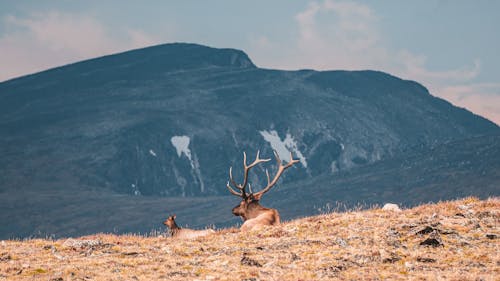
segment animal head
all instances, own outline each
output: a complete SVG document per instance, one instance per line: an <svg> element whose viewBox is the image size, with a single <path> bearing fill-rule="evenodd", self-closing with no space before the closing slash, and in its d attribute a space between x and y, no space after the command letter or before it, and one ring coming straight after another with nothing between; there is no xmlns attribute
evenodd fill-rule
<svg viewBox="0 0 500 281"><path fill-rule="evenodd" d="M251 209L255 206L259 206L259 199L256 199L254 196L250 195L246 198L243 198L238 205L237 205L232 209L232 213L236 216L240 216L244 218L246 218L249 211Z"/></svg>
<svg viewBox="0 0 500 281"><path fill-rule="evenodd" d="M175 220L176 216L175 214L173 215L168 217L163 223L165 225L172 229L176 228L177 226Z"/></svg>
<svg viewBox="0 0 500 281"><path fill-rule="evenodd" d="M241 197L240 203L232 209L232 213L236 216L240 216L245 220L256 215L262 207L258 204L263 195L271 189L277 182L279 178L286 169L299 162L299 160L294 160L292 155L290 152L290 161L285 165L283 165L281 160L275 150L274 153L278 166L278 170L272 181L268 172L266 169L267 181L267 186L260 191L254 193L248 181L248 174L250 169L261 163L270 161L270 159L259 159L259 152L257 152L256 158L253 163L247 166L246 153L243 153L244 157L243 165L244 167L244 176L243 183L241 184L236 183L232 174L232 166L229 170L229 175L230 181L228 181L227 186L228 190L234 195Z"/></svg>

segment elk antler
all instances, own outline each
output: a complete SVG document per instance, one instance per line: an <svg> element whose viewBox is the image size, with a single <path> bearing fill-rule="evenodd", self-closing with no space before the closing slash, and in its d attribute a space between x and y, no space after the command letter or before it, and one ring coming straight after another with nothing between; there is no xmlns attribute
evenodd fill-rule
<svg viewBox="0 0 500 281"><path fill-rule="evenodd" d="M249 170L258 164L264 162L270 161L272 159L261 159L259 158L260 150L259 152L258 150L255 161L249 165L247 165L246 157L246 153L244 152L243 151L244 158L243 162L244 168L244 179L242 184L237 184L233 178L232 173L232 167L230 167L229 171L230 181L227 182L227 187L232 194L243 198L247 198L248 196L245 190L248 182L248 176ZM231 186L230 183L232 184L234 188L236 188L240 190L240 192L235 191ZM252 194L252 191L250 186L250 193L248 194Z"/></svg>
<svg viewBox="0 0 500 281"><path fill-rule="evenodd" d="M276 158L278 165L278 170L275 176L271 182L270 178L269 173L267 169L266 168L266 173L268 182L267 186L260 191L252 195L257 199L260 199L261 196L272 188L277 182L282 173L288 168L299 162L299 160L293 159L293 155L290 151L290 160L286 165L282 165L282 162L278 155L276 151L274 151L274 154Z"/></svg>

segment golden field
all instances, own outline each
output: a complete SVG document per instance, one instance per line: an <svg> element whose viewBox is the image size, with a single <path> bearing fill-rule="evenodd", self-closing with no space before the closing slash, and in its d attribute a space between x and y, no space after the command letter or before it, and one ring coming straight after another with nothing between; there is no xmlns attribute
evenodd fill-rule
<svg viewBox="0 0 500 281"><path fill-rule="evenodd" d="M0 280L488 280L500 280L500 197L481 200L473 197L460 200L423 205L399 212L387 211L377 208L340 213L336 212L284 222L280 225L242 234L238 229L221 229L216 234L191 240L179 240L164 236L150 237L135 235L119 235L103 234L59 240L37 239L0 241Z"/></svg>

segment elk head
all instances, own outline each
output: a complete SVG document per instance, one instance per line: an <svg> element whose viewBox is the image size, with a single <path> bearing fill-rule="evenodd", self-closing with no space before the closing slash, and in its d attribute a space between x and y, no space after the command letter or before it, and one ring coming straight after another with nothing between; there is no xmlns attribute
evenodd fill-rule
<svg viewBox="0 0 500 281"><path fill-rule="evenodd" d="M275 224L279 223L279 213L274 209L270 209L262 207L259 202L262 197L262 195L269 191L277 182L279 178L285 170L300 161L298 160L294 160L290 152L290 161L285 165L283 165L281 160L275 150L274 153L278 166L278 170L272 181L268 172L266 169L267 181L267 186L258 192L253 193L251 186L248 182L248 176L250 169L256 166L257 164L270 161L272 159L260 159L258 150L255 161L249 165L247 165L246 156L246 152L243 153L244 157L243 165L244 167L244 174L243 183L241 184L236 183L232 174L232 166L229 170L229 180L227 184L227 187L232 194L241 197L242 201L232 209L232 213L236 216L240 216L245 221L252 219L264 214L267 214L269 223L263 223L266 224Z"/></svg>
<svg viewBox="0 0 500 281"><path fill-rule="evenodd" d="M163 223L163 224L167 226L172 230L177 229L179 228L176 223L175 220L176 216L175 214L173 215L168 217Z"/></svg>

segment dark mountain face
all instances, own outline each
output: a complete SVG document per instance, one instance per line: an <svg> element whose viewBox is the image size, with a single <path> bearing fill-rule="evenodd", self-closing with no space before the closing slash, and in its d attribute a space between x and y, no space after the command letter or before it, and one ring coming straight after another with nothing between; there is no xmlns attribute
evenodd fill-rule
<svg viewBox="0 0 500 281"><path fill-rule="evenodd" d="M177 196L225 195L229 165L235 167L235 178L241 176L242 151L246 151L251 159L259 149L263 157L272 157L273 148L286 160L289 150L301 161L293 171L287 171L283 177L286 183L351 169L372 163L408 150L472 136L498 133L500 128L491 122L430 95L426 89L417 83L403 80L384 73L372 71L280 71L257 68L244 52L231 49L216 49L190 44L167 44L90 60L0 83L0 164L2 189L51 189L69 186L94 190L104 189L129 194ZM258 173L262 179L263 168L257 168L250 176L255 183Z"/></svg>
<svg viewBox="0 0 500 281"><path fill-rule="evenodd" d="M332 175L322 175L310 180L288 184L287 186L269 194L267 201L281 208L284 218L292 218L306 214L312 214L318 211L331 211L337 208L341 211L361 205L364 208L376 205L382 206L386 203L393 202L405 207L409 207L424 203L461 198L472 196L483 198L500 195L500 135L476 137L437 145L431 148L422 148L402 153L392 158L386 159L358 168Z"/></svg>
<svg viewBox="0 0 500 281"><path fill-rule="evenodd" d="M263 196L261 205L278 209L283 220L287 220L336 210L341 211L355 207L370 207L376 204L391 202L407 207L418 204L441 200L449 200L472 195L484 198L491 196L499 196L500 168L500 135L476 137L437 145L432 148L421 148L354 169L331 174L325 174L285 184L280 182L268 193ZM148 233L152 230L166 230L161 223L170 215L176 213L183 226L202 228L210 224L218 227L235 226L242 221L230 211L240 200L235 196L201 197L175 197L137 196L122 195L106 190L90 191L80 186L65 185L60 188L53 188L42 192L38 189L18 187L17 190L1 190L0 195L0 239L53 235L57 237L86 235L99 232L114 233ZM286 173L293 173L298 169L293 167Z"/></svg>

